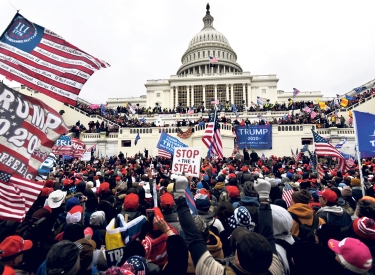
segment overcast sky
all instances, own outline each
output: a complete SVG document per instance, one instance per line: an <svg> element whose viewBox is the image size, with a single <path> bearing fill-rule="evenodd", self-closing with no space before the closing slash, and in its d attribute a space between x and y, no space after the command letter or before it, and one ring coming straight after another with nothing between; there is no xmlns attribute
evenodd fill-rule
<svg viewBox="0 0 375 275"><path fill-rule="evenodd" d="M249 71L253 74L276 74L279 79L278 89L290 92L294 86L302 91L322 91L325 96L332 96L345 93L375 78L375 1L326 1L248 1L210 0L211 14L215 19L213 24L216 29L225 35L238 57L238 62L244 71ZM181 63L181 57L187 48L192 37L202 29L206 2L197 0L182 1L178 0L149 0L145 1L111 0L104 1L92 0L61 1L41 0L9 0L16 7L21 9L20 13L28 19L57 33L71 43L92 55L108 62L112 66L97 72L90 78L81 91L80 97L93 103L103 103L109 98L139 96L146 93L144 85L147 79L163 79L175 74ZM6 28L16 11L6 0L1 0L0 5L0 26L1 32ZM17 84L4 81L12 87Z"/></svg>

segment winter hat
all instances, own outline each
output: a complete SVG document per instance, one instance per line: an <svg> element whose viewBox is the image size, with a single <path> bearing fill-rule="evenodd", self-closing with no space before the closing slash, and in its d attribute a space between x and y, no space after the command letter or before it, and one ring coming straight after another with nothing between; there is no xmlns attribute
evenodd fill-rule
<svg viewBox="0 0 375 275"><path fill-rule="evenodd" d="M148 266L145 259L143 257L137 256L133 256L129 258L128 258L124 264L125 265L122 265L121 269L125 271L129 271L133 273L134 275L143 274L147 275L149 272Z"/></svg>
<svg viewBox="0 0 375 275"><path fill-rule="evenodd" d="M353 229L356 234L360 237L367 240L371 240L375 239L375 221L372 219L365 217L361 217L363 218L358 218L353 221Z"/></svg>
<svg viewBox="0 0 375 275"><path fill-rule="evenodd" d="M46 197L48 197L50 193L52 193L54 191L53 188L43 187L45 188L42 188L41 192L41 196Z"/></svg>
<svg viewBox="0 0 375 275"><path fill-rule="evenodd" d="M66 220L67 224L73 223L77 223L81 221L83 210L82 206L78 205L72 207L70 211L67 213Z"/></svg>
<svg viewBox="0 0 375 275"><path fill-rule="evenodd" d="M234 212L234 214L229 218L228 219L228 223L231 228L244 227L252 232L254 225L255 224L251 223L251 218L250 214L247 209L243 206L239 206L241 207L235 209Z"/></svg>
<svg viewBox="0 0 375 275"><path fill-rule="evenodd" d="M345 186L341 191L342 196L345 197L351 197L352 195L352 191L350 187L351 186Z"/></svg>
<svg viewBox="0 0 375 275"><path fill-rule="evenodd" d="M299 190L301 191L294 192L292 195L292 199L294 203L299 203L308 204L312 198L311 194L306 190Z"/></svg>
<svg viewBox="0 0 375 275"><path fill-rule="evenodd" d="M234 186L227 186L226 189L230 198L238 198L240 194L238 187Z"/></svg>
<svg viewBox="0 0 375 275"><path fill-rule="evenodd" d="M372 257L371 253L369 249L365 244L358 240L353 238L346 238L341 241L338 241L331 238L328 242L328 247L337 254L340 261L343 266L347 269L355 273L360 274L366 273L367 271L371 269L372 265Z"/></svg>
<svg viewBox="0 0 375 275"><path fill-rule="evenodd" d="M75 206L80 205L80 204L79 200L75 197L71 197L73 198L69 198L66 202L66 203L65 207L67 212L68 212Z"/></svg>
<svg viewBox="0 0 375 275"><path fill-rule="evenodd" d="M207 195L201 194L197 194L199 195L196 195L194 199L195 199L195 203L197 210L199 210L203 212L208 212L210 207L210 202Z"/></svg>
<svg viewBox="0 0 375 275"><path fill-rule="evenodd" d="M224 182L225 181L225 177L221 175L217 177L217 181L220 182Z"/></svg>
<svg viewBox="0 0 375 275"><path fill-rule="evenodd" d="M271 204L272 213L273 227L274 235L276 239L282 239L286 241L291 244L293 244L294 240L290 232L292 228L293 224L293 220L291 216L288 211L280 206Z"/></svg>
<svg viewBox="0 0 375 275"><path fill-rule="evenodd" d="M50 249L46 257L46 269L45 273L48 275L66 274L70 274L76 266L77 262L79 259L80 250L76 244L68 240L64 240L53 245Z"/></svg>
<svg viewBox="0 0 375 275"><path fill-rule="evenodd" d="M356 178L352 178L354 179L351 179L351 185L352 187L356 186L360 187L358 186L361 186L361 182L360 179Z"/></svg>
<svg viewBox="0 0 375 275"><path fill-rule="evenodd" d="M84 238L83 238L81 239L80 239L75 242L81 250L80 255L80 269L83 270L87 270L88 266L89 268L90 266L93 261L93 253L96 247L96 245L95 241L91 240L88 240Z"/></svg>
<svg viewBox="0 0 375 275"><path fill-rule="evenodd" d="M50 179L46 181L44 187L48 187L53 188L54 186L54 181Z"/></svg>
<svg viewBox="0 0 375 275"><path fill-rule="evenodd" d="M105 212L103 211L95 211L95 212L91 214L90 219L90 225L95 226L100 226L104 224L105 220Z"/></svg>
<svg viewBox="0 0 375 275"><path fill-rule="evenodd" d="M124 208L127 210L131 209L134 210L138 208L139 202L139 198L137 194L131 193L126 196L124 200Z"/></svg>
<svg viewBox="0 0 375 275"><path fill-rule="evenodd" d="M228 185L235 186L237 186L237 182L238 184L237 179L232 177L233 178L229 178L228 183Z"/></svg>
<svg viewBox="0 0 375 275"><path fill-rule="evenodd" d="M258 195L258 194L254 187L254 183L250 181L246 181L244 184L243 188L244 190L244 194L247 196L252 196L254 197Z"/></svg>

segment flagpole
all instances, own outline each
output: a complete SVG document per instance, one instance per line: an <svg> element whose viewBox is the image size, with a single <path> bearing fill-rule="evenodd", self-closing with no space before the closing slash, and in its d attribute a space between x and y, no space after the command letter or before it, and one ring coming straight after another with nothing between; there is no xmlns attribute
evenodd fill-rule
<svg viewBox="0 0 375 275"><path fill-rule="evenodd" d="M360 176L360 180L362 189L362 193L364 197L366 195L365 192L362 169L361 159L360 154L358 143L358 133L357 124L355 118L355 112L353 112L353 118L355 133L355 140L356 152L358 164L359 172Z"/></svg>

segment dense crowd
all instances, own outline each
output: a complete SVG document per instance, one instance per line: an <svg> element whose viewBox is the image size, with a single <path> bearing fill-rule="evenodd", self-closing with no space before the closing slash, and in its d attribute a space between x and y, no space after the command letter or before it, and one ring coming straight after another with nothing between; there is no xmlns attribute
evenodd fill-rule
<svg viewBox="0 0 375 275"><path fill-rule="evenodd" d="M157 157L151 158L145 148L144 153L134 156L120 155L103 158L92 157L88 162L76 160L57 160L39 196L22 222L5 220L0 223L0 256L5 274L27 274L47 275L76 274L203 274L322 274L374 274L373 258L375 254L375 221L374 175L375 159L365 159L361 168L355 162L345 174L338 171L336 162L332 159L318 158L324 172L318 176L309 157L300 154L301 158L283 157L261 157L254 151L235 149L232 156L220 160L214 157L202 159L199 176L195 177L178 176L171 173L172 160ZM121 247L123 251L112 254L109 250ZM117 255L115 261L107 255ZM187 187L192 195L184 191Z"/></svg>

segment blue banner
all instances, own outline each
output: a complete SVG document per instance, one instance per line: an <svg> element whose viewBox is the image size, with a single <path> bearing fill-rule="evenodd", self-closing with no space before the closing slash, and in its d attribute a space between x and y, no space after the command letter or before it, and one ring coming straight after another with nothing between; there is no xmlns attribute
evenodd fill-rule
<svg viewBox="0 0 375 275"><path fill-rule="evenodd" d="M353 111L355 120L355 127L358 145L358 149L362 156L369 157L375 157L375 115L368 113L361 112L357 111Z"/></svg>
<svg viewBox="0 0 375 275"><path fill-rule="evenodd" d="M160 136L159 143L158 141L157 148L163 150L164 150L168 152L173 155L174 153L174 148L177 147L188 147L187 145L179 141L180 140L164 132L162 132Z"/></svg>
<svg viewBox="0 0 375 275"><path fill-rule="evenodd" d="M239 149L249 148L254 149L272 149L272 125L244 125L242 126L235 126L236 138L236 144Z"/></svg>

